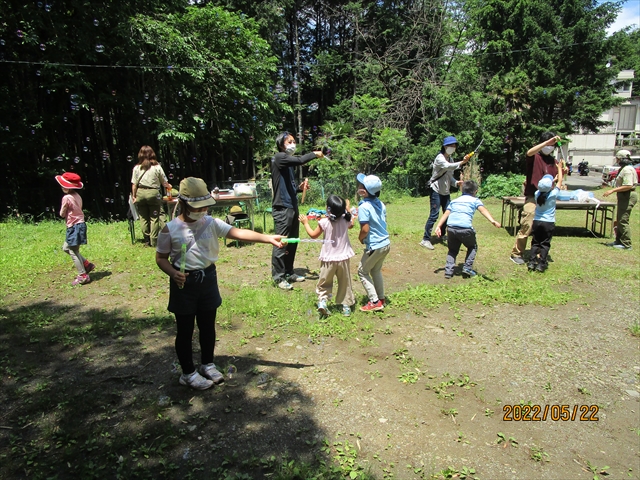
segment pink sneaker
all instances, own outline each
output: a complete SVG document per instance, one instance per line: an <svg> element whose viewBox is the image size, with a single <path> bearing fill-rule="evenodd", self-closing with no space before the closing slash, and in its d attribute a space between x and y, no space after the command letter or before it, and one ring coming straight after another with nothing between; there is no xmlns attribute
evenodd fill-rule
<svg viewBox="0 0 640 480"><path fill-rule="evenodd" d="M88 274L94 270L95 270L95 265L92 263L87 261L84 265L85 270L86 274Z"/></svg>
<svg viewBox="0 0 640 480"><path fill-rule="evenodd" d="M72 286L88 284L91 280L88 274L81 274L76 277L72 283Z"/></svg>
<svg viewBox="0 0 640 480"><path fill-rule="evenodd" d="M365 305L361 307L360 306L360 310L364 312L373 311L380 311L384 309L384 305L382 301L378 300L375 304L370 301Z"/></svg>

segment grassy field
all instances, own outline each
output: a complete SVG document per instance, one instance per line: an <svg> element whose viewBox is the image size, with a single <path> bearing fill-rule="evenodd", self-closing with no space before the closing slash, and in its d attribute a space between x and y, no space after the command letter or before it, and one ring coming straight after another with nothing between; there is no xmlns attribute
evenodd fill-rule
<svg viewBox="0 0 640 480"><path fill-rule="evenodd" d="M71 287L75 274L70 258L60 250L65 229L62 221L46 220L36 224L7 221L0 224L0 260L2 297L0 301L0 396L4 408L0 416L0 478L262 478L392 478L490 478L490 474L455 459L456 466L415 467L378 466L360 450L358 435L346 439L327 428L321 441L298 435L284 448L265 448L256 437L249 453L219 446L221 454L196 458L190 425L224 421L224 414L250 408L262 411L246 391L233 405L223 407L222 419L201 393L178 390L176 373L170 374L166 365L173 365L173 317L165 310L169 292L166 278L155 265L153 250L130 242L126 222L88 224L89 245L81 248L83 255L98 266L89 286ZM384 270L390 305L383 314L373 315L357 311L347 319L336 313L321 319L315 312L314 282L310 280L292 292L278 291L270 283L270 248L264 245L222 248L218 268L223 304L218 313L218 332L225 345L216 349L227 374L268 351L275 352L296 341L314 348L330 341L340 356L363 356L362 348L374 348L404 329L401 319L430 321L430 311L451 310L454 332L466 311L480 318L486 308L522 308L521 312L550 311L570 304L607 306L608 298L635 299L623 328L637 360L640 329L637 300L640 283L640 208L634 209L632 219L633 251L619 251L603 246L609 239L595 238L584 231L584 212L558 211L558 232L551 245L552 264L545 274L530 273L508 260L513 238L502 229L495 229L479 214L475 220L479 246L476 278L444 280L445 246L429 252L418 246L428 211L428 199L403 198L388 200L389 227L393 246ZM414 383L423 377L425 370L398 349L385 356L400 361L400 383ZM312 280L319 268L316 245L300 246L296 266ZM259 381L264 371L254 366L241 369L246 376ZM484 201L495 218L500 220L500 202ZM167 418L171 405L180 407L183 417ZM364 304L363 288L354 281L358 301ZM278 437L274 425L266 425L274 431L264 433L264 439ZM350 233L356 249L357 228ZM308 405L310 417L321 414ZM220 390L215 399L233 394ZM547 454L537 449L539 460ZM354 273L358 256L351 265Z"/></svg>

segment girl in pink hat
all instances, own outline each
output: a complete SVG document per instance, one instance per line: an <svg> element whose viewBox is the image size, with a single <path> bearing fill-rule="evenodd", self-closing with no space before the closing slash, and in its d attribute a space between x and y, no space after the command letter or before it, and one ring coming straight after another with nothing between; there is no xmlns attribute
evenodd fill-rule
<svg viewBox="0 0 640 480"><path fill-rule="evenodd" d="M83 184L79 175L71 172L67 172L55 177L65 194L63 198L60 212L60 216L65 218L67 228L65 241L63 245L63 251L70 255L77 270L78 274L72 283L73 286L86 284L90 282L90 278L88 273L95 269L95 265L91 263L81 255L79 251L80 245L87 245L87 240L86 225L82 208L83 202L79 194L75 190L83 189Z"/></svg>

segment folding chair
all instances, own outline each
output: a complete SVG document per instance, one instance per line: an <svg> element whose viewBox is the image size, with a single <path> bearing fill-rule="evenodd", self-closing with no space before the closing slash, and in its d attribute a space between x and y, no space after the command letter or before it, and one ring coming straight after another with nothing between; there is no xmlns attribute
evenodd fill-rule
<svg viewBox="0 0 640 480"><path fill-rule="evenodd" d="M139 217L138 215L137 208L130 194L129 201L129 210L127 214L128 224L131 240L132 244L135 244L135 224Z"/></svg>
<svg viewBox="0 0 640 480"><path fill-rule="evenodd" d="M234 206L230 207L227 213L226 222L236 228L243 228L247 227L253 231L253 225L251 219L248 214L246 210L246 206L244 202L239 202L239 204ZM239 248L239 241L235 240L236 248ZM224 237L224 245L226 246L228 238Z"/></svg>

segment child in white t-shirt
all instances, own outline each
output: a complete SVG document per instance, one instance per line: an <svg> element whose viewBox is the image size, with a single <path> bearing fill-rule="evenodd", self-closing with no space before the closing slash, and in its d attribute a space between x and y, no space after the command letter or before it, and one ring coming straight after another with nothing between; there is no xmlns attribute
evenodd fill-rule
<svg viewBox="0 0 640 480"><path fill-rule="evenodd" d="M175 315L177 330L175 348L182 370L179 383L202 391L225 380L213 362L214 357L216 312L222 301L218 288L217 276L215 263L219 253L218 236L250 242L269 243L282 249L281 236L271 236L233 227L220 220L207 215L207 208L216 203L203 179L189 177L181 180L179 198L181 214L167 224L159 234L156 252L156 265L170 277L170 293L168 310ZM196 320L198 325L201 351L201 364L199 370L195 369L192 357L192 337Z"/></svg>
<svg viewBox="0 0 640 480"><path fill-rule="evenodd" d="M315 231L310 228L306 215L299 215L299 220L304 226L310 237L316 239L324 232L324 241L320 254L321 268L316 290L318 297L318 312L322 315L327 315L327 301L331 298L334 276L337 280L338 286L335 299L337 304L342 304L343 316L351 316L351 307L355 302L351 283L350 260L355 254L350 244L348 230L353 227L353 223L348 202L336 195L330 195L327 200L326 208L327 216L319 221Z"/></svg>

